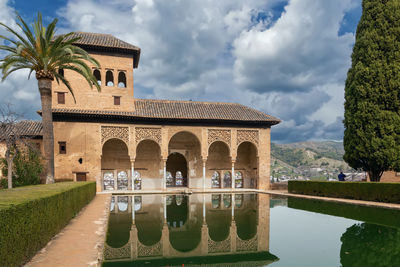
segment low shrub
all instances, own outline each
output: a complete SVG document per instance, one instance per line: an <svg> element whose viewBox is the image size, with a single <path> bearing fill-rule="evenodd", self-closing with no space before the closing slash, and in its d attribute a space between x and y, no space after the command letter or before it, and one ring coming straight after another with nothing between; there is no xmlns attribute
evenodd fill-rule
<svg viewBox="0 0 400 267"><path fill-rule="evenodd" d="M400 203L400 183L384 183L362 182L339 182L317 181L289 181L288 186L288 193L311 195L328 197L352 199L361 200L392 203Z"/></svg>
<svg viewBox="0 0 400 267"><path fill-rule="evenodd" d="M28 186L5 190L2 190L0 194L0 259L2 266L21 266L34 256L36 252L46 245L54 235L56 235L81 209L93 199L96 193L96 186L95 182L67 182L55 184Z"/></svg>

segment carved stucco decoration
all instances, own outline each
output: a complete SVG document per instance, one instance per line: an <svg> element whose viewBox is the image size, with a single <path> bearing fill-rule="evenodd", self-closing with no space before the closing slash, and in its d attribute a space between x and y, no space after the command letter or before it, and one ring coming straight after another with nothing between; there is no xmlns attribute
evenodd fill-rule
<svg viewBox="0 0 400 267"><path fill-rule="evenodd" d="M109 260L119 259L123 259L130 258L131 256L131 245L129 241L128 243L123 246L124 247L116 248L111 247L107 244L105 244L104 249L104 259Z"/></svg>
<svg viewBox="0 0 400 267"><path fill-rule="evenodd" d="M251 142L257 146L258 146L259 142L259 134L258 130L238 130L237 133L237 145L241 144L243 142L247 141Z"/></svg>
<svg viewBox="0 0 400 267"><path fill-rule="evenodd" d="M137 245L138 253L138 257L148 257L152 256L153 257L158 256L162 256L162 243L160 240L157 244L150 246L148 246L144 245L138 241Z"/></svg>
<svg viewBox="0 0 400 267"><path fill-rule="evenodd" d="M222 141L226 143L230 148L231 144L231 132L230 130L216 129L209 129L208 132L208 145L211 145L213 142L218 141Z"/></svg>
<svg viewBox="0 0 400 267"><path fill-rule="evenodd" d="M128 145L129 143L129 129L128 127L108 126L102 126L101 129L101 141L103 145L107 140L114 138L115 138L119 139L123 141Z"/></svg>
<svg viewBox="0 0 400 267"><path fill-rule="evenodd" d="M258 242L257 235L251 239L247 240L243 240L238 237L237 236L236 243L236 251L250 252L251 251L257 251L258 247Z"/></svg>
<svg viewBox="0 0 400 267"><path fill-rule="evenodd" d="M222 241L217 242L212 240L213 239L209 238L208 243L208 252L211 253L215 253L230 252L231 248L231 239L229 236L228 238Z"/></svg>
<svg viewBox="0 0 400 267"><path fill-rule="evenodd" d="M161 128L148 128L136 127L135 130L136 144L138 144L142 141L148 139L152 140L156 142L161 146L161 139L162 141L161 134Z"/></svg>

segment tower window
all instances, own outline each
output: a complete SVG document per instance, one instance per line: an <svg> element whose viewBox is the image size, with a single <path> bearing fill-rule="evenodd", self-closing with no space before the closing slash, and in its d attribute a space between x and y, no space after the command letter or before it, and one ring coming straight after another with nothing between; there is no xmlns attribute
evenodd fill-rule
<svg viewBox="0 0 400 267"><path fill-rule="evenodd" d="M119 71L118 78L118 87L122 88L126 88L126 77L125 73L121 71L120 73Z"/></svg>
<svg viewBox="0 0 400 267"><path fill-rule="evenodd" d="M58 104L65 104L65 92L57 92L57 100Z"/></svg>
<svg viewBox="0 0 400 267"><path fill-rule="evenodd" d="M67 150L66 149L66 142L64 141L60 142L58 142L59 144L59 154L66 154Z"/></svg>
<svg viewBox="0 0 400 267"><path fill-rule="evenodd" d="M96 79L98 84L101 85L101 74L99 70L97 69L96 68L93 72L93 74Z"/></svg>
<svg viewBox="0 0 400 267"><path fill-rule="evenodd" d="M113 72L109 70L106 73L106 86L114 86L114 81Z"/></svg>
<svg viewBox="0 0 400 267"><path fill-rule="evenodd" d="M120 105L120 101L121 97L119 96L114 96L114 105Z"/></svg>

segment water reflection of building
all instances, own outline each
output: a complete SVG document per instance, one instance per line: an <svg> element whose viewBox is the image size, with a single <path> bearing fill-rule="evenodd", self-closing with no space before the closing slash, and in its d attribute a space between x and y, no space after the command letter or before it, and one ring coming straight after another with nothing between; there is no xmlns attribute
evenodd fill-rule
<svg viewBox="0 0 400 267"><path fill-rule="evenodd" d="M196 194L191 196L177 195L172 195L116 196L111 208L108 239L105 248L104 257L106 261L119 260L132 260L166 258L187 258L200 256L205 257L216 255L251 255L264 252L268 259L263 261L263 265L278 259L269 253L269 196L265 195L245 194L220 194L206 195ZM124 223L120 222L123 216L127 216Z"/></svg>

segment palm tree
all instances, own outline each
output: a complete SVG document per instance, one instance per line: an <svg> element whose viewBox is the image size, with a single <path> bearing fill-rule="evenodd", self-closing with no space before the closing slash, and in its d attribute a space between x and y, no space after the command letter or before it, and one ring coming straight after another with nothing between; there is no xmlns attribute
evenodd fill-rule
<svg viewBox="0 0 400 267"><path fill-rule="evenodd" d="M30 69L28 80L34 70L35 72L41 99L42 111L43 135L43 139L46 163L46 183L54 183L54 143L52 113L52 82L55 78L58 83L62 82L68 89L75 100L74 94L69 82L64 76L59 73L60 69L67 69L78 73L85 78L91 87L95 85L100 92L100 87L90 68L86 62L89 62L98 68L100 67L99 63L84 50L78 47L73 45L79 38L70 38L71 33L55 36L56 26L58 19L55 19L45 28L42 23L42 17L39 12L37 18L32 25L32 30L21 17L16 13L17 19L18 31L11 28L3 23L0 23L12 36L12 38L0 35L1 39L5 40L4 45L0 45L0 49L9 53L0 62L0 67L3 81L13 72L22 69Z"/></svg>

